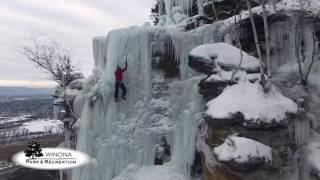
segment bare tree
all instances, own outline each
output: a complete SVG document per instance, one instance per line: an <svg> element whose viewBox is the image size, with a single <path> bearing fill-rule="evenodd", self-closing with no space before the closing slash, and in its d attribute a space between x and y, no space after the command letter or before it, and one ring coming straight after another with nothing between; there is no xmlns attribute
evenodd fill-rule
<svg viewBox="0 0 320 180"><path fill-rule="evenodd" d="M226 12L229 14L233 14L233 18L234 20L233 25L229 27L228 25L224 24L223 25L227 28L229 28L228 33L230 33L230 34L235 41L236 46L239 48L240 52L240 60L238 65L234 71L233 72L230 80L233 81L235 80L235 76L238 71L241 70L241 66L243 61L243 50L242 45L240 39L240 29L242 17L240 16L242 15L240 12L238 16L237 14L237 10L240 9L241 5L241 1L237 2L237 5L235 9L233 9L233 12ZM214 0L211 2L213 3L216 1Z"/></svg>
<svg viewBox="0 0 320 180"><path fill-rule="evenodd" d="M300 13L296 15L297 22L296 23L294 31L295 35L295 56L297 60L300 77L303 85L307 85L308 83L308 78L315 62L316 58L319 58L319 40L316 35L315 31L306 24L307 21L308 23L308 19L317 18L319 18L319 13L320 11L317 13L312 12L311 5L312 2L309 0L299 0L298 2ZM308 42L305 41L305 34L307 33L311 33L312 37L311 48L311 54L307 54L306 47ZM307 56L311 58L308 65L307 59Z"/></svg>
<svg viewBox="0 0 320 180"><path fill-rule="evenodd" d="M271 67L270 50L270 35L268 22L267 18L268 14L266 8L266 6L267 0L261 0L263 12L263 16L264 28L266 44L266 54L267 70L268 80L270 80L272 75L271 71Z"/></svg>
<svg viewBox="0 0 320 180"><path fill-rule="evenodd" d="M233 34L235 38L237 45L240 50L240 61L236 69L232 74L231 80L234 80L234 77L237 72L241 69L241 67L243 60L243 50L242 45L240 39L240 33L241 17L241 12L238 17L240 18L238 20L237 18L236 11L234 11L234 25L232 29L231 27L231 34Z"/></svg>
<svg viewBox="0 0 320 180"><path fill-rule="evenodd" d="M261 0L257 1L261 4L262 4L263 16L264 29L265 33L266 45L267 63L267 67L265 62L262 58L262 55L260 46L256 27L254 19L251 5L250 0L246 0L247 8L248 6L249 15L253 31L254 38L255 44L257 51L258 57L260 61L260 66L261 82L265 92L267 92L270 90L271 86L270 77L271 79L271 68L270 49L270 44L269 29L267 19L267 14L266 5L268 1L269 0ZM267 69L267 73L266 74L265 69Z"/></svg>
<svg viewBox="0 0 320 180"><path fill-rule="evenodd" d="M50 75L52 80L53 80L63 87L67 85L76 78L75 67L71 61L71 54L69 50L61 45L57 42L46 37L42 36L33 36L27 39L26 43L22 45L20 49L20 53L24 55L28 60L34 64L39 68Z"/></svg>
<svg viewBox="0 0 320 180"><path fill-rule="evenodd" d="M315 32L312 31L312 42L311 49L312 47L311 55L311 59L309 65L308 64L306 68L303 68L305 63L307 63L306 58L306 53L304 37L304 32L309 30L303 29L303 25L301 23L297 23L296 27L295 28L295 56L297 60L298 64L299 72L301 80L303 85L307 85L309 75L315 62L316 57L319 57L319 48L317 48L317 44L318 40L316 36Z"/></svg>
<svg viewBox="0 0 320 180"><path fill-rule="evenodd" d="M258 36L256 27L255 22L253 16L253 14L251 4L249 0L246 0L247 8L248 6L249 15L252 27L254 38L255 44L259 60L260 60L260 69L261 77L264 77L264 63L262 59L262 55L260 46Z"/></svg>
<svg viewBox="0 0 320 180"><path fill-rule="evenodd" d="M212 9L214 14L215 20L216 21L218 21L218 16L215 5L215 0L212 0Z"/></svg>

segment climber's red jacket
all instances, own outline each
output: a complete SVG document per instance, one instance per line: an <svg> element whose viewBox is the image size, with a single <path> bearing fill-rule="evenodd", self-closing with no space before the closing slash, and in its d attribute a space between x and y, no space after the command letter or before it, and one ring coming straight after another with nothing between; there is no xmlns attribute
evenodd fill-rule
<svg viewBox="0 0 320 180"><path fill-rule="evenodd" d="M117 66L117 70L115 72L116 81L122 81L123 73L124 72L127 70L127 62L124 69L122 69L118 67Z"/></svg>

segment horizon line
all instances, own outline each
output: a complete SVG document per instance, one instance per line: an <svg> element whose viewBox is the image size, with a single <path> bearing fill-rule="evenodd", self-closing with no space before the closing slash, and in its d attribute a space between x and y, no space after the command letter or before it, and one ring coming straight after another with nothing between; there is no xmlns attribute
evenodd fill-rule
<svg viewBox="0 0 320 180"><path fill-rule="evenodd" d="M37 88L53 88L57 86L58 84L52 80L8 80L0 79L0 87L20 87Z"/></svg>

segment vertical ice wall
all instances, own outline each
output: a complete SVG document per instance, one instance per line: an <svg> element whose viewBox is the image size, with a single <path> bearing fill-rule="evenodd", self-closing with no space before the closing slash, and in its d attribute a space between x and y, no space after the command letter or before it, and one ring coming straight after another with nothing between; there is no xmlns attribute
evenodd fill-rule
<svg viewBox="0 0 320 180"><path fill-rule="evenodd" d="M203 16L205 15L203 6L204 2L204 0L197 0L198 14L198 15Z"/></svg>
<svg viewBox="0 0 320 180"><path fill-rule="evenodd" d="M192 7L195 0L161 0L159 6L159 10L160 14L159 15L161 16L164 9L165 9L165 20L160 20L165 22L166 25L170 25L175 24L175 23L173 19L174 8L177 7L181 8L184 14L186 14L190 15L191 13ZM199 14L202 15L204 14L203 7L202 8L203 0L197 0L197 3L201 5L199 9ZM164 25L164 23L159 23L160 25ZM163 7L163 2L164 4L165 7ZM162 19L161 17L160 19Z"/></svg>
<svg viewBox="0 0 320 180"><path fill-rule="evenodd" d="M148 115L148 105L151 90L150 73L151 68L150 59L149 41L150 35L148 31L141 33L139 28L130 28L111 32L108 38L103 42L103 38L96 38L94 41L95 65L99 72L96 83L85 96L86 96L86 101L80 122L80 132L78 138L78 149L88 153L93 159L93 163L89 166L76 170L73 174L73 179L78 180L84 179L91 180L107 180L111 179L130 163L145 164L151 164L153 161L153 145L156 140L149 131L143 131ZM128 88L128 98L126 102L115 103L114 98L114 71L117 65L123 66L127 59L129 67L125 74L125 78L124 82Z"/></svg>
<svg viewBox="0 0 320 180"><path fill-rule="evenodd" d="M74 170L73 175L73 180L111 180L122 172L128 165L133 164L137 166L152 165L154 160L155 150L155 145L159 143L160 137L163 132L153 127L152 120L152 112L150 104L151 94L151 64L152 44L155 44L157 49L164 51L167 44L161 42L170 39L172 51L175 53L175 59L179 65L181 73L181 78L184 79L192 75L188 70L187 62L188 58L188 52L194 47L200 43L194 35L190 33L183 33L172 30L161 28L146 28L130 27L132 28L118 30L110 32L108 37L98 37L94 39L94 53L96 74L91 83L87 83L89 87L83 87L88 90L82 97L86 99L80 122L80 131L78 137L78 150L88 153L92 157L92 162L90 165ZM198 109L197 84L194 79L180 84L178 89L182 89L183 93L172 102L176 114L171 114L172 121L176 123L177 128L167 129L178 136L169 142L174 147L174 153L177 157L174 164L182 172L186 172L185 167L189 166L192 160L194 143L195 119L195 113ZM128 89L127 101L121 101L117 104L114 100L114 72L117 65L124 66L126 60L128 63L128 69L125 73L124 82ZM177 156L183 153L189 149L188 156L182 157Z"/></svg>
<svg viewBox="0 0 320 180"><path fill-rule="evenodd" d="M204 104L202 100L202 96L199 94L198 85L201 79L205 78L205 76L196 76L180 82L176 83L172 90L171 94L174 114L172 114L173 118L177 119L177 126L175 130L175 141L174 145L172 162L177 169L177 171L183 174L188 175L190 174L190 168L192 164L194 159L196 135L201 117L201 112L204 108Z"/></svg>

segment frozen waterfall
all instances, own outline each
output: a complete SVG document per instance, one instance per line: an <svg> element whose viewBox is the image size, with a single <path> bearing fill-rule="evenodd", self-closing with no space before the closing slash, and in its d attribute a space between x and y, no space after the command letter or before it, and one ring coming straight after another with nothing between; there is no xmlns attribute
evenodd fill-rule
<svg viewBox="0 0 320 180"><path fill-rule="evenodd" d="M203 76L195 76L193 70L189 69L187 63L189 51L200 43L197 36L191 33L183 33L173 30L152 27L148 28L131 27L126 29L116 30L109 33L107 37L96 37L93 41L94 60L95 64L94 75L87 80L85 89L82 98L86 99L81 118L77 149L89 154L92 159L89 165L73 170L73 180L90 180L133 179L138 178L137 169L142 168L149 166L157 172L162 172L169 168L174 172L173 176L188 179L190 169L193 159L195 149L195 138L200 111L203 107L201 97L198 93L198 83ZM153 79L152 61L154 52L167 53L168 48L174 56L173 60L177 65L181 75L175 79L168 80L159 72L158 76L163 82L168 84L167 97L168 101L161 101L167 103L166 118L156 118L154 107L151 103L160 100L153 96ZM117 104L114 100L114 72L117 65L123 66L126 60L128 64L128 69L124 75L124 82L128 89L127 101L121 101ZM153 166L154 162L156 147L164 136L168 140L172 153L170 161L161 166ZM130 169L136 169L131 173Z"/></svg>

